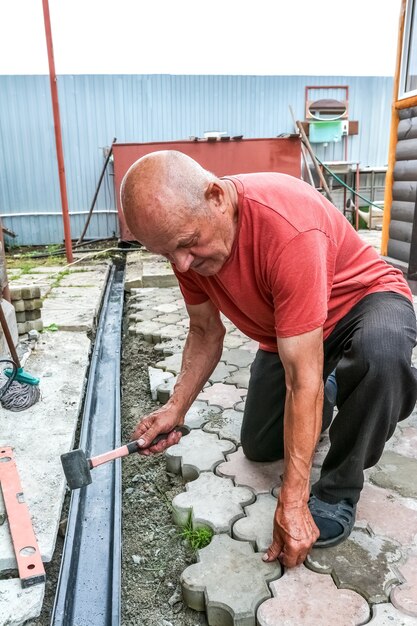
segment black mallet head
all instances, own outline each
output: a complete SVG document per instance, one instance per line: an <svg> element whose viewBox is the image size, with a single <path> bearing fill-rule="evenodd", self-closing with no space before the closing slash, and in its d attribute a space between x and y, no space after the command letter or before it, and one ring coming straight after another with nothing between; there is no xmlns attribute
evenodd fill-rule
<svg viewBox="0 0 417 626"><path fill-rule="evenodd" d="M64 472L68 485L71 490L80 488L89 485L92 481L90 467L90 463L84 451L80 449L77 449L61 455L61 460Z"/></svg>

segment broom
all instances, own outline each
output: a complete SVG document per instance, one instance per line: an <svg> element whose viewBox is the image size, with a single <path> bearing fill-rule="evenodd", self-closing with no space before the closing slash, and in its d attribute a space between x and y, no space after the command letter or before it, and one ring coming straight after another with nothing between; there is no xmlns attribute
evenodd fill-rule
<svg viewBox="0 0 417 626"><path fill-rule="evenodd" d="M7 369L2 372L7 379L0 394L0 401L3 408L13 411L21 411L30 407L40 399L39 379L24 371L20 363L8 325L0 301L0 324L8 346L12 360L7 359L3 360L12 364L12 369Z"/></svg>

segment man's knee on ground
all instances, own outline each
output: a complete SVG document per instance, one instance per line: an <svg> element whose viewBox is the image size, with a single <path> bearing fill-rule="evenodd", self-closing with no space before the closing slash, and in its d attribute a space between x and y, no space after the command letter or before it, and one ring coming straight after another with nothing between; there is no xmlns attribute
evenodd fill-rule
<svg viewBox="0 0 417 626"><path fill-rule="evenodd" d="M256 462L272 462L284 458L284 453L283 446L281 446L275 442L268 443L268 445L263 442L257 441L256 438L250 437L245 437L242 432L241 440L242 448L245 456L248 460Z"/></svg>

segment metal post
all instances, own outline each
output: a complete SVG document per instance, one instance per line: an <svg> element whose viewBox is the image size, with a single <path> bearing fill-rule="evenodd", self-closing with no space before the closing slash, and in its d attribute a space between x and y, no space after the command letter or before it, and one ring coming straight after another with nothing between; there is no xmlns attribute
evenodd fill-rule
<svg viewBox="0 0 417 626"><path fill-rule="evenodd" d="M53 47L48 0L42 0L48 57L52 103L54 122L57 157L62 210L65 244L67 262L72 264L73 258L70 225L66 184L63 151L57 84L53 52Z"/></svg>

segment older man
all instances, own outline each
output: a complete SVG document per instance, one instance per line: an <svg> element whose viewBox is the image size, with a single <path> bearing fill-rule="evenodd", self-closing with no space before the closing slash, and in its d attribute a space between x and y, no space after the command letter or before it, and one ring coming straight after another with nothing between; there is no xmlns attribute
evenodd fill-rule
<svg viewBox="0 0 417 626"><path fill-rule="evenodd" d="M393 434L396 424L410 414L417 399L417 385L410 359L416 336L416 322L409 289L401 273L380 259L375 251L363 242L339 211L318 192L300 180L278 173L246 174L219 179L181 152L165 151L145 155L130 168L122 184L121 200L129 230L147 249L169 259L177 276L190 318L190 327L184 350L181 373L168 403L140 421L132 437L139 439L144 454L159 452L178 441L180 435L174 432L153 447L148 445L158 433L168 432L184 421L184 416L221 357L224 332L220 310L243 332L260 343L252 368L241 433L244 455L255 461L271 461L284 458L284 475L274 520L273 541L264 558L269 561L278 558L289 568L302 562L313 545L325 547L337 544L348 536L354 524L356 506L363 484L363 469L376 464L389 437ZM330 428L331 447L323 463L320 479L310 488L309 480L313 455L321 431L329 425L323 422L323 382L336 367L338 413Z"/></svg>

